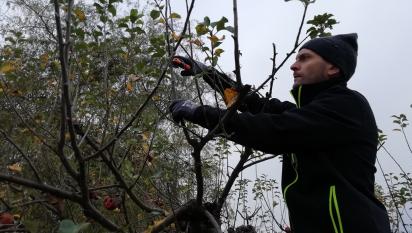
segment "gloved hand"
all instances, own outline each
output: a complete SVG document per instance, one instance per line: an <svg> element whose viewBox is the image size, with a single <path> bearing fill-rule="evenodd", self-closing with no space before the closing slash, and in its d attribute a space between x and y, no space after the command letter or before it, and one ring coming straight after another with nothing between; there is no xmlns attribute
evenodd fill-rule
<svg viewBox="0 0 412 233"><path fill-rule="evenodd" d="M191 76L200 74L205 72L208 70L208 66L200 62L194 60L188 57L178 56L174 56L172 61L172 65L175 67L183 68L182 72L181 70L181 75L184 76Z"/></svg>
<svg viewBox="0 0 412 233"><path fill-rule="evenodd" d="M195 111L200 106L195 103L189 100L176 100L172 102L172 103L169 107L169 111L171 112L173 120L176 122L180 122L184 119L191 121L193 121Z"/></svg>

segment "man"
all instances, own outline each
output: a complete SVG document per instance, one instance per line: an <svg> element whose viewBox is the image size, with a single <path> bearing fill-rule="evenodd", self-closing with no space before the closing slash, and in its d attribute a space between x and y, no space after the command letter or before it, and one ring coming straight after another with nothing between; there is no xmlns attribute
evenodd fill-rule
<svg viewBox="0 0 412 233"><path fill-rule="evenodd" d="M314 39L307 42L301 47L291 68L294 79L292 94L296 101L296 105L289 102L282 102L276 99L266 100L254 94L247 96L241 109L243 113L235 113L224 126L230 140L255 149L274 154L283 154L282 187L284 198L288 206L291 228L294 233L342 233L347 232L390 233L388 216L385 208L374 196L374 182L375 164L378 141L376 124L373 113L366 99L359 93L346 87L346 85L356 69L357 51L357 34L343 34L334 36ZM178 121L184 119L210 129L217 124L226 111L209 106L199 106L189 101L175 101L170 107L174 119Z"/></svg>

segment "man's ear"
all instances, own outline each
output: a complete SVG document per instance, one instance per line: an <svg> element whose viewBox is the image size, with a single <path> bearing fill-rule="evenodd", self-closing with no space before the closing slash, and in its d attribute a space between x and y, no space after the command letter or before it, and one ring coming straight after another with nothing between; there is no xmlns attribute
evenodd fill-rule
<svg viewBox="0 0 412 233"><path fill-rule="evenodd" d="M332 78L336 77L340 75L340 70L337 66L330 64L329 65L327 71L327 75L331 78Z"/></svg>

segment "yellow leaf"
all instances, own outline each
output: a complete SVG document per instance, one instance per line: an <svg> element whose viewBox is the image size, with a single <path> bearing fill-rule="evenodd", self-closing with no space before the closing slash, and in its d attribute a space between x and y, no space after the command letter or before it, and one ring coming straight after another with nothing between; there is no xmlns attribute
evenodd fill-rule
<svg viewBox="0 0 412 233"><path fill-rule="evenodd" d="M16 70L16 67L14 62L8 61L9 62L5 62L0 68L0 73L4 73L5 74L10 73Z"/></svg>
<svg viewBox="0 0 412 233"><path fill-rule="evenodd" d="M45 54L40 55L40 61L43 63L47 63L49 58L49 55L47 53L43 53Z"/></svg>
<svg viewBox="0 0 412 233"><path fill-rule="evenodd" d="M214 54L218 57L221 55L222 52L223 54L224 50L220 48L219 48L215 50Z"/></svg>
<svg viewBox="0 0 412 233"><path fill-rule="evenodd" d="M130 74L128 77L128 79L130 82L135 81L139 81L141 78L133 74Z"/></svg>
<svg viewBox="0 0 412 233"><path fill-rule="evenodd" d="M194 44L200 47L203 46L204 43L199 39L194 39L196 40L190 40L189 42Z"/></svg>
<svg viewBox="0 0 412 233"><path fill-rule="evenodd" d="M172 34L171 35L174 40L177 41L179 40L181 36L177 35L176 32L172 32Z"/></svg>
<svg viewBox="0 0 412 233"><path fill-rule="evenodd" d="M160 18L159 21L159 23L165 24L165 20L162 18Z"/></svg>
<svg viewBox="0 0 412 233"><path fill-rule="evenodd" d="M42 144L42 140L40 138L36 137L33 138L33 143L38 145Z"/></svg>
<svg viewBox="0 0 412 233"><path fill-rule="evenodd" d="M13 55L13 50L9 49L11 48L7 48L3 50L3 52L5 56L9 56Z"/></svg>
<svg viewBox="0 0 412 233"><path fill-rule="evenodd" d="M43 70L45 68L47 64L49 59L49 55L46 53L41 55L40 56L40 66Z"/></svg>
<svg viewBox="0 0 412 233"><path fill-rule="evenodd" d="M128 92L129 92L133 91L133 87L131 82L127 82L127 83L126 87Z"/></svg>
<svg viewBox="0 0 412 233"><path fill-rule="evenodd" d="M212 43L214 44L218 42L219 40L219 38L215 35L211 35L213 36L208 36L208 39L211 40Z"/></svg>
<svg viewBox="0 0 412 233"><path fill-rule="evenodd" d="M70 139L70 134L71 133L67 132L65 134L65 140L69 141Z"/></svg>
<svg viewBox="0 0 412 233"><path fill-rule="evenodd" d="M11 96L22 96L23 93L19 90L14 90L9 93Z"/></svg>
<svg viewBox="0 0 412 233"><path fill-rule="evenodd" d="M121 55L124 60L128 60L129 55L127 54L129 53L124 52L126 53L122 53Z"/></svg>
<svg viewBox="0 0 412 233"><path fill-rule="evenodd" d="M172 14L171 12L170 18L175 19L179 19L182 17L177 13L173 12Z"/></svg>
<svg viewBox="0 0 412 233"><path fill-rule="evenodd" d="M152 99L154 101L158 101L162 98L161 97L156 95L157 96L153 96Z"/></svg>
<svg viewBox="0 0 412 233"><path fill-rule="evenodd" d="M236 101L238 96L238 92L233 88L226 88L224 91L224 101L226 105L228 108L232 106Z"/></svg>
<svg viewBox="0 0 412 233"><path fill-rule="evenodd" d="M13 216L15 220L19 220L21 217L21 215L19 214L14 214Z"/></svg>
<svg viewBox="0 0 412 233"><path fill-rule="evenodd" d="M84 11L83 12L80 8L76 8L74 11L74 12L76 16L79 20L80 21L82 22L86 20L86 17Z"/></svg>
<svg viewBox="0 0 412 233"><path fill-rule="evenodd" d="M150 131L146 131L141 135L143 136L143 140L146 141L148 141L150 137L150 133L151 135Z"/></svg>
<svg viewBox="0 0 412 233"><path fill-rule="evenodd" d="M150 153L149 152L150 149L148 144L144 144L142 145L143 151L144 154Z"/></svg>
<svg viewBox="0 0 412 233"><path fill-rule="evenodd" d="M6 192L4 187L1 187L3 190L0 191L0 198L4 198L6 196Z"/></svg>
<svg viewBox="0 0 412 233"><path fill-rule="evenodd" d="M22 168L20 164L16 163L15 164L7 166L8 169L13 172L20 172L18 173L22 172Z"/></svg>

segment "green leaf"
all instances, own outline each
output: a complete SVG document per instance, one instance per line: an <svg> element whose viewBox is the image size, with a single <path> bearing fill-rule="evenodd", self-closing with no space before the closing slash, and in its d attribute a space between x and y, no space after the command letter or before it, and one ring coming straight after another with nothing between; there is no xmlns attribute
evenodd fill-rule
<svg viewBox="0 0 412 233"><path fill-rule="evenodd" d="M100 0L98 1L102 4L106 4L107 3L106 0Z"/></svg>
<svg viewBox="0 0 412 233"><path fill-rule="evenodd" d="M77 233L80 231L85 229L90 226L90 223L87 223L75 224L72 220L66 219L60 222L58 233Z"/></svg>
<svg viewBox="0 0 412 233"><path fill-rule="evenodd" d="M108 21L108 17L105 15L101 15L100 18L101 22L106 23Z"/></svg>
<svg viewBox="0 0 412 233"><path fill-rule="evenodd" d="M92 5L96 7L96 11L100 14L104 13L104 9L103 8L100 4L96 3L95 3Z"/></svg>
<svg viewBox="0 0 412 233"><path fill-rule="evenodd" d="M108 11L113 15L111 16L116 16L116 9L113 5L109 5L108 7Z"/></svg>
<svg viewBox="0 0 412 233"><path fill-rule="evenodd" d="M109 0L109 4L112 4L118 2L124 2L121 0Z"/></svg>
<svg viewBox="0 0 412 233"><path fill-rule="evenodd" d="M133 24L139 17L138 16L138 13L137 9L131 9L130 14L130 20Z"/></svg>
<svg viewBox="0 0 412 233"><path fill-rule="evenodd" d="M210 24L210 18L206 16L205 18L204 16L204 20L203 24L207 26L211 25Z"/></svg>
<svg viewBox="0 0 412 233"><path fill-rule="evenodd" d="M156 10L152 10L150 13L150 15L152 18L153 19L157 19L160 15L160 11Z"/></svg>
<svg viewBox="0 0 412 233"><path fill-rule="evenodd" d="M230 26L228 26L224 29L232 33L234 33L235 30L234 27Z"/></svg>
<svg viewBox="0 0 412 233"><path fill-rule="evenodd" d="M217 31L219 31L225 29L225 23L229 22L227 21L229 20L225 17L222 17L217 23Z"/></svg>
<svg viewBox="0 0 412 233"><path fill-rule="evenodd" d="M123 23L119 23L118 26L121 28L128 28L128 25L126 23L122 22Z"/></svg>
<svg viewBox="0 0 412 233"><path fill-rule="evenodd" d="M145 32L142 28L138 27L133 28L131 31L136 32L138 34L144 34Z"/></svg>
<svg viewBox="0 0 412 233"><path fill-rule="evenodd" d="M173 12L172 14L171 12L170 18L175 19L179 19L182 17L177 13Z"/></svg>
<svg viewBox="0 0 412 233"><path fill-rule="evenodd" d="M195 27L197 35L200 36L205 34L209 32L208 27L206 25L202 24L199 24Z"/></svg>

